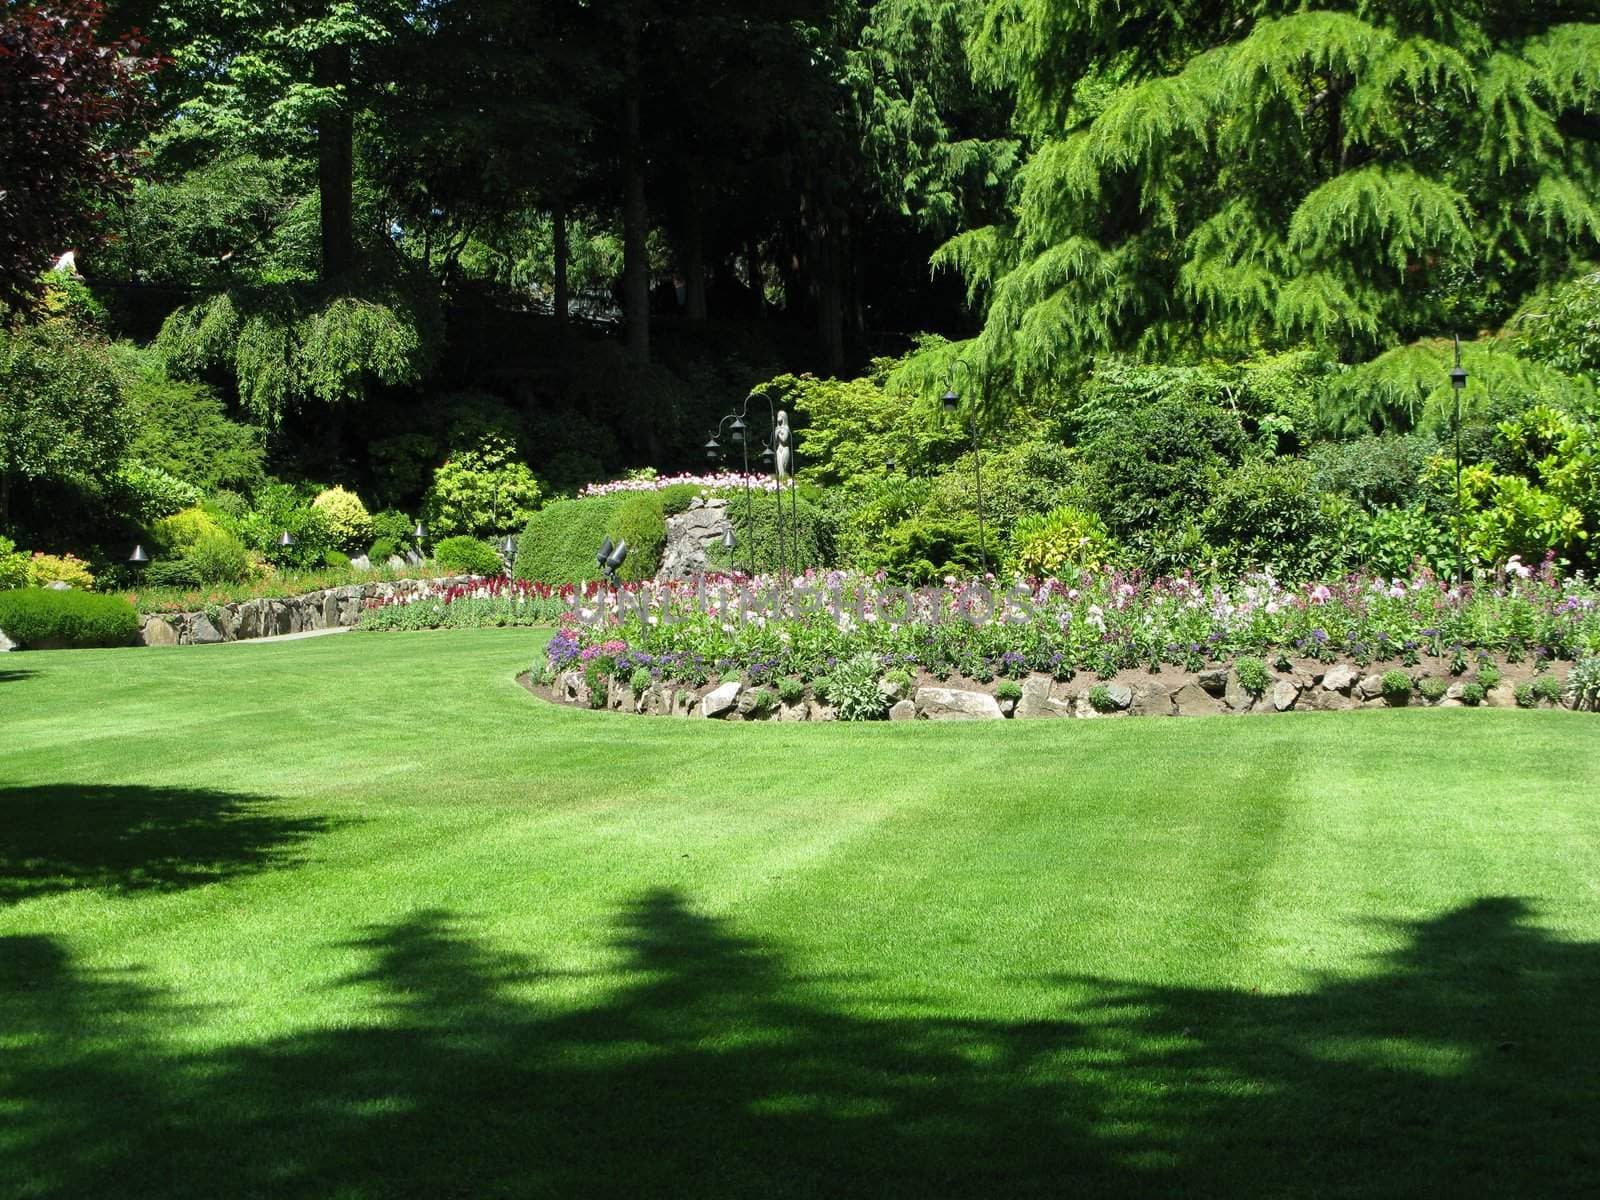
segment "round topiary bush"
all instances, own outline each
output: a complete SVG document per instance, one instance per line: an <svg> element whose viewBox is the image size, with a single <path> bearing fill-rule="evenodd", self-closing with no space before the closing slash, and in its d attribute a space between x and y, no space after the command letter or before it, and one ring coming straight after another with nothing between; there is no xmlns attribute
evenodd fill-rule
<svg viewBox="0 0 1600 1200"><path fill-rule="evenodd" d="M373 521L364 504L356 494L341 487L332 487L320 493L312 502L312 508L323 517L338 549L348 552L359 551L370 543L373 536Z"/></svg>
<svg viewBox="0 0 1600 1200"><path fill-rule="evenodd" d="M132 643L139 629L139 617L133 606L119 597L74 591L58 591L46 589L23 589L0 593L0 629L12 640L25 648L36 649L122 646Z"/></svg>
<svg viewBox="0 0 1600 1200"><path fill-rule="evenodd" d="M455 536L440 541L434 548L434 559L439 568L451 574L463 574L483 576L499 576L504 570L501 558L496 550L487 543L467 536Z"/></svg>
<svg viewBox="0 0 1600 1200"><path fill-rule="evenodd" d="M621 493L577 500L560 500L547 505L530 518L519 540L513 573L517 579L555 584L574 583L598 578L600 573L594 556L608 535L612 520L625 497Z"/></svg>

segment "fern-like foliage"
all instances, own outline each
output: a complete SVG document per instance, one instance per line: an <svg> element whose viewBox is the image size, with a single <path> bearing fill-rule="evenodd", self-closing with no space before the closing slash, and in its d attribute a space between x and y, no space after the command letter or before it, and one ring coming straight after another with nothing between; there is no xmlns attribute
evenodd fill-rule
<svg viewBox="0 0 1600 1200"><path fill-rule="evenodd" d="M1600 140L1583 132L1600 119L1600 20L1554 24L1546 7L1494 10L1430 0L1397 5L1358 0L1308 9L1289 3L1180 4L1141 0L991 0L972 50L983 78L1013 90L1020 122L1036 134L1008 223L958 237L934 258L936 268L959 270L986 311L985 331L963 352L985 368L1024 379L1109 351L1232 353L1317 339L1351 362L1470 321L1467 331L1500 325L1530 290L1562 276L1600 249ZM1369 417L1425 412L1386 393Z"/></svg>

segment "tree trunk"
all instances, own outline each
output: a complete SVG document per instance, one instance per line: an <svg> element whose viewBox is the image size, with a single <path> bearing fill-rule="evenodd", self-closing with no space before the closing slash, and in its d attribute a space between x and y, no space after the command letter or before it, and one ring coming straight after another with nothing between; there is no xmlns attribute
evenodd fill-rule
<svg viewBox="0 0 1600 1200"><path fill-rule="evenodd" d="M650 351L648 251L648 212L645 190L645 167L640 124L640 111L642 84L640 70L639 19L636 13L629 13L624 33L624 136L623 159L624 183L623 209L624 239L624 310L626 325L625 349L634 363L641 365L649 363Z"/></svg>
<svg viewBox="0 0 1600 1200"><path fill-rule="evenodd" d="M552 212L552 223L554 258L554 288L553 311L558 329L565 329L568 322L570 302L568 276L568 238L566 206L564 200L557 200Z"/></svg>
<svg viewBox="0 0 1600 1200"><path fill-rule="evenodd" d="M314 75L319 88L338 88L341 93L336 103L325 110L318 126L318 179L320 202L321 274L324 284L347 275L354 263L353 212L353 122L350 104L351 58L348 46L328 45L317 50Z"/></svg>

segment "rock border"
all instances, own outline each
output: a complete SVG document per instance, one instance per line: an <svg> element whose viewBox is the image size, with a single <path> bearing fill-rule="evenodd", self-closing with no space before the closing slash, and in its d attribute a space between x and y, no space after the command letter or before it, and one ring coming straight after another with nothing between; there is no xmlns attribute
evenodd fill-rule
<svg viewBox="0 0 1600 1200"><path fill-rule="evenodd" d="M142 614L138 643L147 646L218 644L355 626L368 604L423 590L464 586L480 581L476 576L455 576L432 579L411 579L346 585L286 598L266 598L226 604L199 612Z"/></svg>
<svg viewBox="0 0 1600 1200"><path fill-rule="evenodd" d="M1122 672L1108 681L1082 675L1064 682L1042 673L1030 674L1000 696L1000 681L987 683L966 679L938 680L925 673L907 689L882 681L888 721L926 720L1085 719L1140 717L1234 716L1401 707L1466 709L1465 691L1477 671L1477 659L1461 676L1451 676L1447 659L1428 659L1412 667L1290 659L1286 669L1271 669L1267 685L1259 695L1247 691L1233 666L1218 665L1199 672ZM636 715L728 720L837 721L837 709L816 697L810 686L796 703L781 703L775 686L736 681L696 687L657 683L637 694L626 681L611 680L601 704L593 705L590 689L579 671L566 671L549 684L526 683L532 692L551 702L584 709ZM1502 673L1499 684L1487 690L1479 707L1495 709L1515 708L1514 687L1536 677L1530 665L1491 657L1486 661ZM1402 670L1413 680L1412 694L1401 701L1384 696L1381 677L1388 670ZM1433 702L1424 698L1417 687L1426 677L1447 681L1443 695ZM1534 708L1572 708L1571 703L1540 700Z"/></svg>

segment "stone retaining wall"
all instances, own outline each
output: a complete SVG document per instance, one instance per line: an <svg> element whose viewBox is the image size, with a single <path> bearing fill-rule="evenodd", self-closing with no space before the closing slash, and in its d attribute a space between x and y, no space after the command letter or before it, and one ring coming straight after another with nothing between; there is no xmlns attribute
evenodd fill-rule
<svg viewBox="0 0 1600 1200"><path fill-rule="evenodd" d="M1021 696L998 697L997 685L958 680L938 681L926 676L903 690L886 681L879 683L891 720L977 720L1274 714L1292 711L1325 711L1393 707L1468 707L1464 696L1473 671L1452 678L1444 661L1402 669L1416 681L1430 677L1448 682L1444 695L1432 703L1416 692L1400 703L1383 696L1382 673L1393 668L1295 661L1285 670L1276 670L1260 696L1246 692L1232 668L1221 666L1191 674L1167 670L1154 674L1124 673L1106 682L1085 675L1065 682L1037 673L1018 681ZM536 690L554 702L640 715L738 720L836 721L837 711L810 691L792 705L777 702L775 687L759 688L737 682L694 687L657 684L636 695L625 681L611 681L602 705L592 705L590 691L579 671L560 674L551 687ZM1503 678L1480 701L1485 708L1515 708L1514 685L1533 677L1529 666L1494 661ZM1104 686L1099 709L1091 700L1092 690ZM1539 707L1557 707L1546 700Z"/></svg>
<svg viewBox="0 0 1600 1200"><path fill-rule="evenodd" d="M212 644L353 626L370 601L387 599L419 590L470 584L475 577L462 576L428 580L412 579L349 585L289 598L260 599L222 605L208 611L177 614L151 614L143 616L139 640L144 645Z"/></svg>

